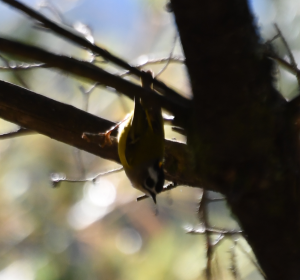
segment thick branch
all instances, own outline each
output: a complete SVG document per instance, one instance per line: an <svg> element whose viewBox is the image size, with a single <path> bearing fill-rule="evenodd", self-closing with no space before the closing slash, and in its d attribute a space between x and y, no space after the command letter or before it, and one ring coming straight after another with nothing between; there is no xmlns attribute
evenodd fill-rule
<svg viewBox="0 0 300 280"><path fill-rule="evenodd" d="M164 108L173 113L179 118L184 112L191 102L185 99L185 102L174 102L174 100L165 96L162 96L155 92L141 87L121 78L111 74L92 64L84 61L80 61L63 55L57 55L39 48L31 46L25 44L2 38L0 38L0 51L46 63L50 66L63 70L76 75L80 76L116 89L116 90L125 94L132 99L136 96L140 96L142 95L152 99Z"/></svg>
<svg viewBox="0 0 300 280"><path fill-rule="evenodd" d="M14 0L0 0L2 1L26 14L30 17L40 22L45 26L57 34L85 48L90 50L94 53L99 55L111 62L123 68L129 70L133 74L141 78L143 74L140 70L130 65L123 60L113 55L106 50L99 47L100 46L95 45L80 35L76 34L72 31L67 29L61 25L58 24L52 21L41 14L18 1ZM181 102L185 103L185 99L176 92L165 85L165 84L158 80L154 79L153 81L154 87L160 91L167 96L168 96L180 103Z"/></svg>
<svg viewBox="0 0 300 280"><path fill-rule="evenodd" d="M97 133L105 131L115 124L112 122L102 119L78 109L72 106L58 102L25 89L0 80L0 117L6 120L40 133L56 140L78 148L103 158L119 162L117 151L117 142L113 140L113 145L102 148L97 144L88 142L82 138L83 132ZM197 187L201 186L201 179L197 174L193 174L190 167L192 164L186 145L177 142L166 140L166 160L165 164L166 180L175 181L179 184L185 184Z"/></svg>

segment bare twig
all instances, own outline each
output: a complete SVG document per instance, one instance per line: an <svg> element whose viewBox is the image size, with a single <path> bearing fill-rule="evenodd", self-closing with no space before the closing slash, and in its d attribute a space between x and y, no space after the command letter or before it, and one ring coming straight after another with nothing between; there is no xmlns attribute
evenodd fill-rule
<svg viewBox="0 0 300 280"><path fill-rule="evenodd" d="M75 179L67 178L65 174L61 173L52 173L50 177L54 187L57 187L59 183L64 182L74 183L91 182L96 182L98 178L105 176L110 174L119 172L123 170L123 167L119 167L119 168L114 169L104 172L100 173L93 177L85 179Z"/></svg>
<svg viewBox="0 0 300 280"><path fill-rule="evenodd" d="M282 41L288 53L289 58L290 60L290 64L291 66L294 70L296 74L295 73L298 82L299 88L300 86L300 80L299 69L297 68L297 64L294 57L292 52L285 38L282 33L277 24L274 24L276 31L277 29L278 34Z"/></svg>
<svg viewBox="0 0 300 280"><path fill-rule="evenodd" d="M1 141L3 139L8 139L16 137L29 135L33 134L37 134L36 133L35 131L24 128L20 127L22 128L20 128L15 131L7 133L1 134L0 133L0 137Z"/></svg>
<svg viewBox="0 0 300 280"><path fill-rule="evenodd" d="M13 74L17 80L18 80L21 85L27 88L29 88L29 86L27 84L19 74L19 73L13 71ZM11 66L8 60L1 55L0 54L0 59L4 62L7 68L11 68Z"/></svg>
<svg viewBox="0 0 300 280"><path fill-rule="evenodd" d="M141 68L148 65L158 64L167 63L165 62L174 63L179 63L181 64L185 62L185 58L182 56L178 55L174 56L173 55L169 57L157 58L151 58L144 62L140 64L135 65L134 67L139 68Z"/></svg>
<svg viewBox="0 0 300 280"><path fill-rule="evenodd" d="M12 64L10 61L10 66L0 66L0 70L3 71L12 71L23 70L30 70L38 68L47 68L48 66L46 64L42 63L35 63L29 64L25 63L17 64Z"/></svg>
<svg viewBox="0 0 300 280"><path fill-rule="evenodd" d="M119 163L117 147L117 141L113 142L113 145L102 148L96 143L88 142L82 138L82 132L87 131L95 134L100 132L104 132L113 126L115 123L102 119L66 104L61 103L18 86L0 80L0 117L8 121L37 132L59 141L86 151L93 154ZM189 154L189 150L185 144L175 141L165 140L165 159L164 168L166 181L174 181L192 187L200 188L202 180L199 173L195 173L191 167L194 161ZM210 186L209 189L215 191L221 191L217 188Z"/></svg>
<svg viewBox="0 0 300 280"><path fill-rule="evenodd" d="M86 48L119 66L130 71L133 74L140 78L142 77L143 73L138 69L130 65L123 60L113 55L106 50L99 47L95 45L85 38L80 35L75 34L73 31L68 30L62 26L52 21L41 14L16 0L0 0L3 2L23 12L32 18L42 23L43 25L59 35L64 37L85 48ZM160 90L164 94L170 97L178 102L185 102L185 99L176 92L168 87L160 81L154 79L153 82L155 88Z"/></svg>
<svg viewBox="0 0 300 280"><path fill-rule="evenodd" d="M175 47L178 36L177 31L174 37L174 41L169 55L169 59L167 60L165 65L164 66L155 76L155 78L156 78L164 72L167 68L170 63L170 60L173 55L173 54Z"/></svg>
<svg viewBox="0 0 300 280"><path fill-rule="evenodd" d="M134 65L135 68L141 69L146 66L151 65L166 63L178 63L182 64L185 62L185 58L182 56L174 56L170 57L157 58L147 59L147 61L146 61L142 63ZM128 71L119 72L115 74L121 77L123 77L131 74L131 72L127 70ZM155 89L155 84L154 87Z"/></svg>
<svg viewBox="0 0 300 280"><path fill-rule="evenodd" d="M282 33L277 24L274 24L274 26L284 45L288 53L289 58L292 66L296 69L297 68L297 64L292 53L288 44L285 38L282 34Z"/></svg>
<svg viewBox="0 0 300 280"><path fill-rule="evenodd" d="M291 64L285 60L281 58L274 53L269 53L268 56L270 58L277 62L279 65L283 67L290 72L296 76L298 76L300 72L298 68L296 66L296 68Z"/></svg>
<svg viewBox="0 0 300 280"><path fill-rule="evenodd" d="M216 246L224 239L225 235L224 234L220 234L215 240L211 242L213 246Z"/></svg>
<svg viewBox="0 0 300 280"><path fill-rule="evenodd" d="M212 260L214 251L214 247L218 245L224 238L226 236L230 236L242 233L242 230L231 230L219 229L214 227L210 227L209 223L207 206L210 201L207 190L203 190L202 198L199 207L198 214L200 222L201 223L199 229L191 229L186 233L191 234L204 234L206 238L206 243L207 247L206 254L207 259L206 268L206 276L208 280L212 279ZM219 234L218 238L211 242L211 234Z"/></svg>
<svg viewBox="0 0 300 280"><path fill-rule="evenodd" d="M162 107L175 114L179 117L187 113L186 108L190 107L190 101L186 99L184 103L173 102L174 100L166 96L162 96L152 90L143 88L119 77L117 77L90 63L84 61L80 61L66 56L53 54L42 49L6 39L0 37L0 50L9 53L37 60L48 64L52 66L76 75L87 78L113 88L133 99L134 97L143 95L148 98L157 102Z"/></svg>
<svg viewBox="0 0 300 280"><path fill-rule="evenodd" d="M81 85L79 88L83 95L84 99L83 109L84 111L88 111L88 107L89 99L90 95L95 88L101 84L98 83L93 84L88 90L85 90Z"/></svg>
<svg viewBox="0 0 300 280"><path fill-rule="evenodd" d="M193 229L189 229L187 232L187 234L191 234L202 235L206 233L206 232L214 234L221 234L225 236L230 236L242 234L244 232L241 230L232 230L222 229L214 227L200 227L202 228Z"/></svg>
<svg viewBox="0 0 300 280"><path fill-rule="evenodd" d="M264 279L268 279L266 277L266 275L260 266L257 262L243 247L239 242L237 242L236 247L237 247L247 256L250 261L256 268Z"/></svg>
<svg viewBox="0 0 300 280"><path fill-rule="evenodd" d="M56 18L59 22L63 23L63 24L68 26L71 27L65 20L63 16L60 12L54 5L54 4L50 2L45 0L40 0L38 4L39 9L44 8L44 9L48 9Z"/></svg>

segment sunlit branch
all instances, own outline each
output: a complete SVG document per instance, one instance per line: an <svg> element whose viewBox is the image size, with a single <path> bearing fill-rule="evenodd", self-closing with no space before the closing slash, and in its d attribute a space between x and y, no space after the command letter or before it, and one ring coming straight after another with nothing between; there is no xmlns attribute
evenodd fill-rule
<svg viewBox="0 0 300 280"><path fill-rule="evenodd" d="M243 234L243 231L241 230L230 230L213 227L200 227L202 228L192 229L187 229L188 231L186 232L187 234L202 235L206 233L206 232L214 234L221 234L225 236L230 236Z"/></svg>
<svg viewBox="0 0 300 280"><path fill-rule="evenodd" d="M69 30L47 18L40 13L30 8L24 4L16 0L0 0L3 2L23 12L32 18L42 23L43 25L59 35L70 40L84 48L88 49L97 54L117 65L123 68L129 70L133 74L140 78L142 77L143 73L138 69L130 65L123 60L113 55L109 52L92 43L88 40L80 35L73 32L73 30ZM160 89L161 93L173 98L175 100L179 102L185 102L185 98L181 96L175 91L166 86L165 84L155 79L153 81L154 87Z"/></svg>
<svg viewBox="0 0 300 280"><path fill-rule="evenodd" d="M0 70L3 71L9 71L26 70L30 70L40 68L44 68L49 67L44 63L36 63L30 64L26 63L16 64L15 65L10 62L10 66L0 66Z"/></svg>

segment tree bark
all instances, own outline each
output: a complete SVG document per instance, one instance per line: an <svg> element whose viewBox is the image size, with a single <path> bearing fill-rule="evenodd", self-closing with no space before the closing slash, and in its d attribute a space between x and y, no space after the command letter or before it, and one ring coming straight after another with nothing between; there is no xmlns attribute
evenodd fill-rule
<svg viewBox="0 0 300 280"><path fill-rule="evenodd" d="M204 180L204 185L217 185L226 196L230 207L242 226L245 235L268 279L299 279L300 248L299 205L299 173L298 132L294 120L295 116L294 112L273 87L273 64L264 54L264 46L259 43L259 39L246 0L220 0L208 1L186 0L171 0L172 6L186 59L186 63L194 95L193 112L188 129L188 144L194 155L194 167Z"/></svg>

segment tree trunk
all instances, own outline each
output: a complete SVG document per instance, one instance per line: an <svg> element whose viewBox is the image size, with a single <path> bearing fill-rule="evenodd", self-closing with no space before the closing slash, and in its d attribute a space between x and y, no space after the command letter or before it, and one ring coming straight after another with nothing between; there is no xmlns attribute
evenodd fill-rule
<svg viewBox="0 0 300 280"><path fill-rule="evenodd" d="M188 125L188 143L194 155L195 169L201 176L207 185L218 186L221 192L226 195L229 205L243 228L245 235L268 279L300 279L299 266L300 262L299 189L298 131L296 126L293 104L288 104L273 87L273 63L264 54L265 47L261 45L246 0L217 0L211 1L183 0L170 0L180 35L194 97L193 104L193 115Z"/></svg>

